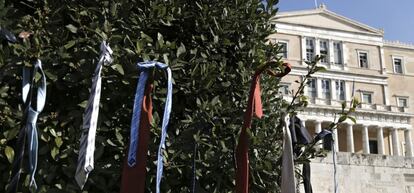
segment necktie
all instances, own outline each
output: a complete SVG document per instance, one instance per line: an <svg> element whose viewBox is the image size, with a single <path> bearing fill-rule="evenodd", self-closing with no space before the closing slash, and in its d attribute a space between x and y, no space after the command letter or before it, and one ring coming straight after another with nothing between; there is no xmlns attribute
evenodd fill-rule
<svg viewBox="0 0 414 193"><path fill-rule="evenodd" d="M282 164L282 175L281 192L286 193L296 193L296 188L295 175L293 158L293 154L292 141L290 132L289 125L290 120L288 115L283 116L283 143Z"/></svg>
<svg viewBox="0 0 414 193"><path fill-rule="evenodd" d="M88 178L89 173L93 170L94 166L94 158L95 140L98 117L99 111L99 107L101 91L101 75L102 65L109 65L112 61L112 56L111 58L112 51L108 44L104 41L100 45L101 52L99 60L97 65L95 69L90 96L86 107L83 119L83 130L82 135L80 141L80 146L77 169L75 176L76 182L82 190Z"/></svg>
<svg viewBox="0 0 414 193"><path fill-rule="evenodd" d="M248 152L248 138L247 131L251 126L253 115L259 118L261 118L263 114L262 107L260 87L260 74L265 70L263 69L256 71L252 78L249 95L248 104L244 117L244 121L242 129L239 138L238 144L236 150L236 193L249 193L249 175ZM287 63L283 63L282 67L284 67L280 73L275 73L269 70L267 72L271 75L280 78L288 74L291 70L291 65Z"/></svg>
<svg viewBox="0 0 414 193"><path fill-rule="evenodd" d="M252 119L255 114L259 119L263 115L262 108L261 98L260 93L260 76L261 72L257 71L254 75L251 82L250 92L248 101L248 105L244 117L244 123L240 134L236 152L236 193L248 193L249 176L248 155L248 140L247 129L251 127Z"/></svg>
<svg viewBox="0 0 414 193"><path fill-rule="evenodd" d="M2 28L0 26L0 35L5 38L8 42L12 43L16 43L17 41L17 39L14 34L7 30L8 29Z"/></svg>
<svg viewBox="0 0 414 193"><path fill-rule="evenodd" d="M24 104L24 112L22 122L22 126L20 130L17 142L16 152L14 160L12 174L11 173L12 178L7 192L17 192L23 161L24 152L25 148L26 138L27 137L28 144L29 166L29 172L30 176L29 181L29 188L31 192L35 192L37 190L37 186L35 180L35 176L37 165L38 141L38 137L36 125L37 119L39 114L43 109L45 104L46 98L46 78L42 68L41 60L37 60L34 66L32 73L30 75L30 69L23 67L23 75L22 96ZM37 89L36 102L36 108L32 108L32 96L34 91L35 77L36 71L40 71L41 75L41 79L40 84Z"/></svg>
<svg viewBox="0 0 414 193"><path fill-rule="evenodd" d="M152 106L150 94L152 86L147 84L150 71L153 67L165 70L167 73L167 93L162 124L161 138L158 150L157 159L156 193L160 193L160 186L163 170L163 161L162 150L164 147L172 104L172 77L170 68L166 65L158 62L148 61L150 62L144 62L138 63L138 67L141 72L134 101L133 112L133 116L131 122L130 145L129 146L127 162L127 166L124 165L124 171L122 179L121 193L144 192L145 182L146 151L147 151L150 123L152 117L151 112ZM142 182L130 181L131 178L139 179ZM145 116L141 114L142 110L147 115ZM140 159L143 161L138 162ZM151 106L148 108L148 104Z"/></svg>

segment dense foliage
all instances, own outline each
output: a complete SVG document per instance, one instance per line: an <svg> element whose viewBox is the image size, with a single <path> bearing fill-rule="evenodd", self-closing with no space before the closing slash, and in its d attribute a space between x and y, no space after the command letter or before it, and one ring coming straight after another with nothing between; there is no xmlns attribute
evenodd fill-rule
<svg viewBox="0 0 414 193"><path fill-rule="evenodd" d="M265 44L266 37L275 31L268 21L275 12L276 1L268 0L265 5L262 0L169 0L120 0L116 1L100 0L79 1L71 0L14 1L10 0L0 0L0 27L8 29L15 34L25 31L32 33L29 38L16 44L1 42L0 50L0 193L7 185L10 173L13 150L22 117L21 100L21 69L23 65L30 66L36 57L43 61L48 83L47 104L38 121L40 141L38 174L36 178L41 192L80 192L74 180L82 119L101 40L108 40L114 52L114 64L103 68L103 87L96 145L95 169L85 187L84 192L119 192L121 165L124 158L137 77L136 62L144 60L155 60L167 63L172 68L174 81L173 109L168 134L164 176L162 184L162 192L188 192L191 185L193 155L197 165L197 192L232 192L234 188L234 152L246 103L250 78L256 68L276 53L274 48ZM256 120L251 133L250 157L251 175L251 192L277 192L279 171L277 161L280 154L280 130L276 130L283 102L276 97L277 80L264 76L262 88L266 116L261 120ZM150 146L148 172L146 181L149 193L155 190L155 154L160 132L159 121L162 114L165 92L165 75L156 72L154 96L154 121ZM22 192L27 192L28 180L24 172ZM193 154L194 144L197 144L197 152Z"/></svg>

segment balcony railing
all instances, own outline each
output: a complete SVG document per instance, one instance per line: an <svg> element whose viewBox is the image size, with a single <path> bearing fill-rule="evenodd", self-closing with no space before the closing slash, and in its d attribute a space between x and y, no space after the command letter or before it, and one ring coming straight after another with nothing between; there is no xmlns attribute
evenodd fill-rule
<svg viewBox="0 0 414 193"><path fill-rule="evenodd" d="M401 112L405 113L409 111L407 107L401 107L390 105L373 104L361 103L357 108L364 110L373 110L387 112ZM333 107L341 107L343 101L337 100L318 98L309 98L308 100L310 104L317 105L321 105L321 106L325 105ZM292 96L283 96L284 99L290 101L292 100ZM349 105L350 101L346 101L347 106Z"/></svg>

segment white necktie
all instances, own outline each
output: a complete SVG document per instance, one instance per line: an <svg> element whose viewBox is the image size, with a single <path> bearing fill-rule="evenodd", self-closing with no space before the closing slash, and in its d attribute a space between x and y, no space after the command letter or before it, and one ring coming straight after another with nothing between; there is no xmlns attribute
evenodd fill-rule
<svg viewBox="0 0 414 193"><path fill-rule="evenodd" d="M98 117L99 111L99 107L101 91L101 73L102 65L109 65L112 61L112 51L108 44L104 41L100 45L101 53L100 58L95 70L95 73L92 82L92 86L90 95L85 111L83 121L83 128L82 135L80 141L80 146L77 169L76 171L75 178L80 188L83 189L89 174L93 170L94 166L94 160L95 140Z"/></svg>
<svg viewBox="0 0 414 193"><path fill-rule="evenodd" d="M283 143L282 164L282 173L281 192L284 193L296 193L295 172L293 158L293 154L292 141L290 132L289 127L290 122L289 115L285 115L282 120L284 125L283 128Z"/></svg>

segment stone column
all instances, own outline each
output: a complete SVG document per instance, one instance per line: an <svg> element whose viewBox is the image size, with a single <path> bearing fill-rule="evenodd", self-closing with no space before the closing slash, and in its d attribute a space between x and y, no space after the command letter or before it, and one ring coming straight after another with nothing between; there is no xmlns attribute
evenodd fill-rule
<svg viewBox="0 0 414 193"><path fill-rule="evenodd" d="M354 147L353 131L353 126L354 125L350 124L345 125L347 126L347 151L353 153L355 152Z"/></svg>
<svg viewBox="0 0 414 193"><path fill-rule="evenodd" d="M405 143L406 155L404 156L409 157L413 157L412 139L411 133L411 129L405 129L404 131Z"/></svg>
<svg viewBox="0 0 414 193"><path fill-rule="evenodd" d="M398 130L395 128L391 128L392 141L393 151L393 155L399 156L400 154L400 148L399 146L400 142L399 144Z"/></svg>
<svg viewBox="0 0 414 193"><path fill-rule="evenodd" d="M370 154L369 147L369 141L368 130L368 126L366 125L362 125L362 137L363 153L366 154Z"/></svg>
<svg viewBox="0 0 414 193"><path fill-rule="evenodd" d="M301 119L301 122L306 129L306 120L305 119Z"/></svg>
<svg viewBox="0 0 414 193"><path fill-rule="evenodd" d="M352 95L351 97L352 93L352 88L353 82L351 82L345 81L345 100L347 101L351 101L352 99Z"/></svg>
<svg viewBox="0 0 414 193"><path fill-rule="evenodd" d="M333 130L333 134L334 146L335 152L339 152L339 145L338 132L338 128L337 128Z"/></svg>
<svg viewBox="0 0 414 193"><path fill-rule="evenodd" d="M321 121L317 120L314 121L315 125L315 133L320 133L322 130L321 125ZM315 149L320 149L322 148L322 144L319 144L315 146L317 148Z"/></svg>
<svg viewBox="0 0 414 193"><path fill-rule="evenodd" d="M378 154L383 155L385 154L384 143L383 131L383 127L379 126L377 130L377 142Z"/></svg>
<svg viewBox="0 0 414 193"><path fill-rule="evenodd" d="M301 46L302 54L301 52L303 63L302 61L302 65L303 65L307 64L303 61L306 61L306 38L307 37L303 36L301 38Z"/></svg>
<svg viewBox="0 0 414 193"><path fill-rule="evenodd" d="M387 85L383 85L383 89L384 103L386 105L390 105L390 102L388 96L388 86Z"/></svg>

